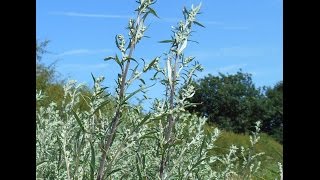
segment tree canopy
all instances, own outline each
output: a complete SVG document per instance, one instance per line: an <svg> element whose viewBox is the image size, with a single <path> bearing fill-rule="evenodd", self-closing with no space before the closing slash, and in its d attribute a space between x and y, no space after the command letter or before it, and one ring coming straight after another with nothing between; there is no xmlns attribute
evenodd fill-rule
<svg viewBox="0 0 320 180"><path fill-rule="evenodd" d="M198 80L194 84L196 90L195 94L189 101L200 104L195 107L188 108L189 111L199 115L208 117L208 122L215 124L224 129L239 133L247 133L256 121L261 121L263 125L261 130L274 136L278 141L282 142L282 87L282 82L280 82L273 87L256 88L252 80L252 75L248 73L245 73L240 70L236 74L228 75L220 73L217 77L210 74Z"/></svg>

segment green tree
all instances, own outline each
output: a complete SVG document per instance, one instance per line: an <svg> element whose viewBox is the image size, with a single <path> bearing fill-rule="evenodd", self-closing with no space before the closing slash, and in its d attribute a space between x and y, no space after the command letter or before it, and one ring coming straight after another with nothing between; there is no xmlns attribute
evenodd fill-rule
<svg viewBox="0 0 320 180"><path fill-rule="evenodd" d="M64 90L65 80L60 78L59 72L57 72L55 67L55 63L50 65L46 65L42 63L42 59L48 52L47 47L50 41L46 40L42 41L37 40L36 45L36 90L41 92L48 97L41 101L37 102L37 108L41 106L47 107L51 102L55 102L60 108L64 97ZM88 110L89 106L88 106L86 101L90 101L89 100L92 95L92 92L89 87L85 86L80 90L84 98L82 98L77 106L82 110ZM110 104L112 101L114 101L110 99Z"/></svg>
<svg viewBox="0 0 320 180"><path fill-rule="evenodd" d="M194 83L196 90L195 94L190 101L196 103L201 103L194 107L189 107L188 110L199 115L208 117L208 122L218 125L221 128L238 133L247 133L256 121L262 121L262 131L271 135L280 142L282 142L283 122L283 85L282 81L278 82L274 87L263 87L264 91L263 91L256 87L252 81L252 74L244 73L241 70L233 75L227 75L220 73L217 77L210 74Z"/></svg>
<svg viewBox="0 0 320 180"><path fill-rule="evenodd" d="M261 91L255 87L252 81L251 74L243 73L241 70L233 75L226 75L221 73L217 76L209 75L199 80L195 83L196 91L195 95L191 98L190 102L201 103L195 107L189 107L189 111L198 113L199 115L208 117L208 121L211 123L217 124L219 127L239 133L247 132L253 126L255 121L262 120L260 116L264 111Z"/></svg>
<svg viewBox="0 0 320 180"><path fill-rule="evenodd" d="M265 118L262 124L262 129L263 131L268 133L274 137L277 140L282 143L283 133L283 83L284 82L280 81L272 88L266 88L265 96L266 96L265 100L265 104L266 112Z"/></svg>
<svg viewBox="0 0 320 180"><path fill-rule="evenodd" d="M48 45L50 41L46 40L42 41L37 40L36 45L36 90L39 91L43 92L46 96L48 96L45 101L38 102L37 107L43 106L47 106L53 101L59 104L60 105L63 98L63 88L64 80L60 80L58 72L57 72L55 67L55 63L54 63L50 65L45 65L42 61L43 57L48 53L47 48Z"/></svg>

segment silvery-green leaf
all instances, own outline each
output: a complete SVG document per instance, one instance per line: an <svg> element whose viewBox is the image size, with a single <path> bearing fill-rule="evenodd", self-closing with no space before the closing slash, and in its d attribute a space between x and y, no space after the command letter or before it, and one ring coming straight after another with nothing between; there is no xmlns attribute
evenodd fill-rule
<svg viewBox="0 0 320 180"><path fill-rule="evenodd" d="M172 40L162 40L164 41L159 41L159 43L171 43L175 41Z"/></svg>
<svg viewBox="0 0 320 180"><path fill-rule="evenodd" d="M158 18L159 18L159 17L154 9L153 9L149 7L148 8L150 13L151 13Z"/></svg>
<svg viewBox="0 0 320 180"><path fill-rule="evenodd" d="M116 59L112 56L111 56L104 58L105 61L113 59Z"/></svg>
<svg viewBox="0 0 320 180"><path fill-rule="evenodd" d="M72 112L76 120L83 132L87 132L86 131L80 119L74 110L72 110Z"/></svg>
<svg viewBox="0 0 320 180"><path fill-rule="evenodd" d="M146 87L142 87L131 93L122 100L121 104L122 104L126 103L128 99L129 99L134 95L144 90L145 89L149 88L155 85L154 83L153 85Z"/></svg>
<svg viewBox="0 0 320 180"><path fill-rule="evenodd" d="M158 60L159 59L157 56L156 58L152 60L148 66L143 69L143 72L145 72L149 70Z"/></svg>
<svg viewBox="0 0 320 180"><path fill-rule="evenodd" d="M204 28L206 27L200 23L196 21L193 22L193 23Z"/></svg>
<svg viewBox="0 0 320 180"><path fill-rule="evenodd" d="M186 38L183 43L179 49L178 48L177 54L180 55L182 51L186 48L188 40Z"/></svg>
<svg viewBox="0 0 320 180"><path fill-rule="evenodd" d="M123 69L123 65L121 61L119 59L117 55L116 55L114 59L115 59L116 63L120 66L121 69Z"/></svg>
<svg viewBox="0 0 320 180"><path fill-rule="evenodd" d="M144 84L145 84L145 81L144 80L140 78L139 80Z"/></svg>

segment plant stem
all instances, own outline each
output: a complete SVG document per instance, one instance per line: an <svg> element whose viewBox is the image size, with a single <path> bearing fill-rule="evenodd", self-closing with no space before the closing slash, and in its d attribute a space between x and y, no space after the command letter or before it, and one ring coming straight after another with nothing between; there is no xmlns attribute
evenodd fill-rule
<svg viewBox="0 0 320 180"><path fill-rule="evenodd" d="M102 180L102 178L104 174L103 170L105 165L107 155L108 151L110 148L116 130L118 126L119 121L121 116L121 105L118 105L117 108L116 113L112 121L110 133L106 133L106 143L105 143L103 151L102 156L99 167L98 175L97 176L97 180ZM125 69L122 72L122 80L121 80L119 96L120 102L124 99L124 95L125 85L126 78L130 64L130 57L131 59L135 46L135 44L134 39L131 43L130 50L126 65Z"/></svg>
<svg viewBox="0 0 320 180"><path fill-rule="evenodd" d="M175 58L174 67L172 71L172 84L170 88L169 103L170 101L170 110L173 110L174 108L174 102L175 90L176 76L176 72L178 55L176 54ZM173 139L171 139L171 133L174 129L175 120L173 116L173 114L169 114L168 117L168 121L169 123L167 128L165 132L165 139L166 143L170 143ZM160 167L159 172L160 170L160 178L163 179L164 171L165 167L167 164L169 160L169 151L167 151L168 153L167 155L163 154L161 160Z"/></svg>
<svg viewBox="0 0 320 180"><path fill-rule="evenodd" d="M67 152L66 149L66 137L64 137L63 142L63 148L65 161L67 173L68 180L71 180L70 174L69 163L68 158L66 152Z"/></svg>
<svg viewBox="0 0 320 180"><path fill-rule="evenodd" d="M176 76L177 60L178 56L176 53L175 59L174 66L172 74L173 78L172 83L170 94L170 110L173 110L174 108L174 102L175 90ZM170 113L169 118L169 122L168 131L167 135L166 140L169 140L171 137L171 132L175 130L174 129L175 120L172 113L171 115Z"/></svg>

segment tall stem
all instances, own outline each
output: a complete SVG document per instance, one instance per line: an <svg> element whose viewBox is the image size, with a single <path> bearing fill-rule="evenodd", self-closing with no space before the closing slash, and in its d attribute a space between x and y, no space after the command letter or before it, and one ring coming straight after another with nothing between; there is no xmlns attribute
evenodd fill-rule
<svg viewBox="0 0 320 180"><path fill-rule="evenodd" d="M174 101L175 91L176 75L177 63L178 55L176 54L174 63L174 67L172 71L172 84L170 88L169 102L170 104L170 110L173 110L174 108ZM169 123L165 132L165 140L167 143L171 143L168 141L172 141L171 136L172 131L174 131L174 128L175 120L173 116L173 114L169 114L168 117L168 123ZM167 164L169 160L169 152L166 156L165 153L162 156L162 158L160 164L160 178L163 179L164 171L165 167Z"/></svg>
<svg viewBox="0 0 320 180"><path fill-rule="evenodd" d="M103 170L106 162L106 157L109 149L110 149L112 141L120 119L121 115L121 105L118 105L117 108L116 113L112 121L110 133L106 133L106 135L105 140L106 138L105 144L103 150L101 159L98 173L97 178L97 180L102 180L104 174ZM127 62L125 68L122 72L122 80L121 80L119 96L120 101L124 99L124 95L125 85L127 75L130 64L130 58L131 58L135 47L135 43L134 40L132 40L128 57Z"/></svg>

